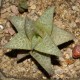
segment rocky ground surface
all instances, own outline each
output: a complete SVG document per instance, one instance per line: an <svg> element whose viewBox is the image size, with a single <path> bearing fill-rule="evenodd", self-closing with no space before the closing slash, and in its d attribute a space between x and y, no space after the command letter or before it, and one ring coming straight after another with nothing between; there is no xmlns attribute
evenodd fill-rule
<svg viewBox="0 0 80 80"><path fill-rule="evenodd" d="M39 16L43 15L42 14L45 10L47 8L50 6L55 6L55 14L53 22L59 27L67 31L72 33L75 36L74 43L73 43L61 50L62 52L60 59L60 63L61 65L60 67L57 63L53 65L52 65L54 70L54 74L52 76L52 80L80 80L80 59L73 59L72 56L72 51L75 45L80 45L80 0L28 0L27 2L28 8L28 12L25 12L22 14L19 13L17 5L19 0L3 0L0 16L0 80L33 80L47 80L47 78L38 68L35 64L31 57L24 59L22 62L18 63L17 62L18 58L16 58L16 54L15 51L12 51L12 55L11 53L6 53L10 51L10 49L4 49L3 47L11 38L14 34L16 34L12 27L11 26L10 22L8 21L8 17L14 15L26 15L30 18L34 20L36 20ZM21 51L17 51L17 53L21 53Z"/></svg>

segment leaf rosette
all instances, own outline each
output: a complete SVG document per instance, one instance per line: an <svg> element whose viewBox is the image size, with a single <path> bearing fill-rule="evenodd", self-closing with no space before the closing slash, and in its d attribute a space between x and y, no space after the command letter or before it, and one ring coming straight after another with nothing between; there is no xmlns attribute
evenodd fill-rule
<svg viewBox="0 0 80 80"><path fill-rule="evenodd" d="M52 8L49 8L44 12L40 18L35 21L33 21L26 17L26 18L19 16L14 16L10 17L9 21L10 19L10 21L14 26L17 30L18 32L11 40L11 41L7 43L4 47L14 49L19 49L28 50L29 52L30 53L25 53L31 55L46 71L46 72L50 74L53 73L51 66L51 55L53 55L60 56L61 52L59 48L57 47L60 45L73 39L74 38L72 34L68 32L57 27L55 27L57 26L53 24L53 19L54 7L50 7Z"/></svg>

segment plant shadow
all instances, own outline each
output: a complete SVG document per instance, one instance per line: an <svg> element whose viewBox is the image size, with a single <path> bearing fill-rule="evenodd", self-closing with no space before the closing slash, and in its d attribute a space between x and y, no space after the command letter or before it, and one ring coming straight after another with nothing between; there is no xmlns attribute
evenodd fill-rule
<svg viewBox="0 0 80 80"><path fill-rule="evenodd" d="M67 47L75 41L72 40L70 41L69 41L58 46L59 49L62 49Z"/></svg>
<svg viewBox="0 0 80 80"><path fill-rule="evenodd" d="M55 56L51 56L51 61L52 65L53 65L56 66L54 65L60 66L61 66L61 65L60 61L58 57L54 55Z"/></svg>
<svg viewBox="0 0 80 80"><path fill-rule="evenodd" d="M26 53L28 53L30 51L22 50L15 49L11 51L6 53L5 55L11 58L17 58L17 55L25 54L25 55L23 58L19 59L18 59L17 63L23 62L25 60L31 57L28 55L27 57Z"/></svg>
<svg viewBox="0 0 80 80"><path fill-rule="evenodd" d="M34 60L34 62L37 66L40 71L42 71L45 76L49 79L50 79L51 75L47 73L44 69L45 68L42 68L40 64L32 57L30 55L26 56L25 56L17 61L17 63L20 63L27 59L30 59L31 58L33 62ZM20 50L14 49L16 50L13 50L9 52L8 51L5 55L11 58L16 58L18 54L25 54L29 52L29 51L24 50ZM61 66L61 65L60 61L58 57L54 55L55 56L51 56L51 61L52 65L53 65L56 66L54 65L60 66ZM70 42L67 42L57 47L60 49L62 49L66 47L72 43L74 42L72 41L68 41Z"/></svg>

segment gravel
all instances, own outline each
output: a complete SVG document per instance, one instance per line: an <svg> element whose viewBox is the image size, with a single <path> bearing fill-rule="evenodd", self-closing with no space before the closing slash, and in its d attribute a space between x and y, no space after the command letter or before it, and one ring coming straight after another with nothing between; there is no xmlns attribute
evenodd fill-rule
<svg viewBox="0 0 80 80"><path fill-rule="evenodd" d="M45 10L47 8L51 6L55 6L55 14L53 22L59 27L73 34L75 37L74 43L73 43L61 50L62 52L60 59L60 62L61 66L57 65L52 65L54 70L54 74L52 75L52 79L57 80L80 80L80 60L78 59L73 59L72 56L72 50L74 47L75 46L80 44L80 0L28 0L28 12L26 12L22 14L19 13L18 8L17 6L18 2L17 0L4 0L3 5L1 10L0 27L0 75L1 80L22 80L41 80L47 80L47 77L39 70L34 61L31 57L24 59L21 63L17 63L17 57L16 55L20 53L18 52L12 51L15 53L9 54L11 53L5 53L10 51L12 50L6 49L4 49L3 46L4 45L8 42L15 33L15 31L13 30L11 25L7 19L10 15L27 15L30 19L35 20L39 18Z"/></svg>

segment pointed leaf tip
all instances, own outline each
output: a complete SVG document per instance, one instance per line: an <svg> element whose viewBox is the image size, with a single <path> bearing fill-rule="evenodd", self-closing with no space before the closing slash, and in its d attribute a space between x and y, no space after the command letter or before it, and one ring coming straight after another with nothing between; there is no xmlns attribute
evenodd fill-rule
<svg viewBox="0 0 80 80"><path fill-rule="evenodd" d="M15 49L21 49L30 50L31 49L31 45L30 42L24 33L17 33L11 40L11 41L7 43L4 47L6 48Z"/></svg>
<svg viewBox="0 0 80 80"><path fill-rule="evenodd" d="M34 53L30 53L33 58L46 70L49 74L53 74L53 71L51 67L51 60L50 56L44 55L40 53L36 52L32 52Z"/></svg>
<svg viewBox="0 0 80 80"><path fill-rule="evenodd" d="M74 36L70 33L64 30L59 28L54 25L53 26L53 30L51 36L52 39L55 44L58 45L62 44L69 41L74 39Z"/></svg>
<svg viewBox="0 0 80 80"><path fill-rule="evenodd" d="M50 36L52 29L52 23L53 19L54 7L51 7L47 9L41 16L35 23L35 31L41 36L43 36L45 33L46 31Z"/></svg>
<svg viewBox="0 0 80 80"><path fill-rule="evenodd" d="M10 21L14 26L17 30L17 31L21 31L24 30L25 20L25 18L20 16L10 16L9 19Z"/></svg>

